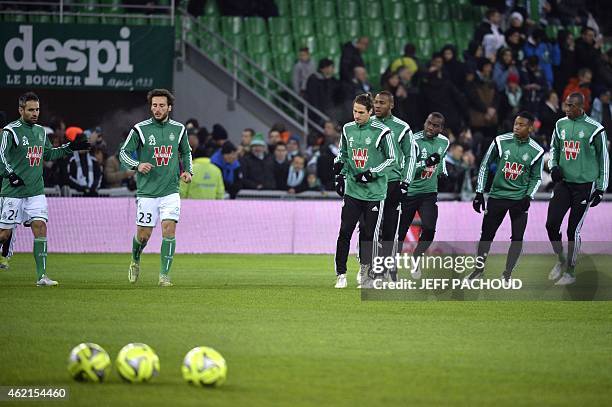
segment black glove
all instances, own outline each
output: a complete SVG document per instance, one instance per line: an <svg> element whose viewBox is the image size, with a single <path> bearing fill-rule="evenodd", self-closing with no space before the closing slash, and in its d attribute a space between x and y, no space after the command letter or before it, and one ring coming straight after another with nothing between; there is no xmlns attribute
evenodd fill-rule
<svg viewBox="0 0 612 407"><path fill-rule="evenodd" d="M553 182L558 182L562 181L563 177L562 171L560 167L559 166L555 166L550 171Z"/></svg>
<svg viewBox="0 0 612 407"><path fill-rule="evenodd" d="M91 144L89 143L88 138L83 134L79 134L75 139L75 140L69 143L69 148L73 151L88 150L91 148Z"/></svg>
<svg viewBox="0 0 612 407"><path fill-rule="evenodd" d="M598 205L601 201L603 197L604 192L601 190L595 190L591 196L590 199L590 207L594 207Z"/></svg>
<svg viewBox="0 0 612 407"><path fill-rule="evenodd" d="M408 191L409 187L409 184L405 182L400 182L399 186L401 194L400 201L400 202L404 202L407 198Z"/></svg>
<svg viewBox="0 0 612 407"><path fill-rule="evenodd" d="M476 212L481 213L481 209L483 210L487 209L485 207L485 202L484 197L482 193L476 193L476 195L473 201L473 207Z"/></svg>
<svg viewBox="0 0 612 407"><path fill-rule="evenodd" d="M337 175L335 178L335 189L338 195L342 197L344 196L345 190L345 179L344 175Z"/></svg>
<svg viewBox="0 0 612 407"><path fill-rule="evenodd" d="M338 161L333 164L333 171L334 175L339 175L343 169L344 163L340 161Z"/></svg>
<svg viewBox="0 0 612 407"><path fill-rule="evenodd" d="M13 187L17 187L25 185L24 181L16 174L14 173L9 173L8 177L9 181L9 182Z"/></svg>
<svg viewBox="0 0 612 407"><path fill-rule="evenodd" d="M368 170L358 174L354 177L357 182L364 183L364 184L369 182L373 180L374 178L370 170Z"/></svg>
<svg viewBox="0 0 612 407"><path fill-rule="evenodd" d="M527 212L530 206L531 199L529 196L525 196L520 202L518 206L518 210L519 209L523 212Z"/></svg>
<svg viewBox="0 0 612 407"><path fill-rule="evenodd" d="M440 155L437 153L432 153L425 161L425 165L428 167L434 166L440 162Z"/></svg>

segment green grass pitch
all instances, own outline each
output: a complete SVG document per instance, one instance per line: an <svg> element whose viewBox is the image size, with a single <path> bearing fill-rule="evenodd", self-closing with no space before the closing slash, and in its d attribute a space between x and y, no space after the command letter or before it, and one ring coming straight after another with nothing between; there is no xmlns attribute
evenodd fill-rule
<svg viewBox="0 0 612 407"><path fill-rule="evenodd" d="M362 301L351 271L348 290L334 290L333 256L245 255L177 255L171 275L177 286L163 290L156 286L160 256L144 254L140 281L133 287L127 281L128 255L49 254L49 275L61 282L58 288L36 288L32 255L19 254L12 260L10 270L0 272L0 386L68 386L71 400L53 405L122 406L303 406L394 406L612 406L612 303L608 301L589 302L569 301ZM149 384L137 385L122 383L114 369L103 385L74 383L67 374L66 360L71 347L87 340L103 346L114 360L120 348L130 342L144 342L156 349L161 361L161 374ZM194 388L183 382L179 369L186 351L203 344L220 350L229 364L227 385L218 389ZM487 265L502 267L503 257L492 257ZM541 260L524 256L521 267ZM18 402L19 406L47 404Z"/></svg>

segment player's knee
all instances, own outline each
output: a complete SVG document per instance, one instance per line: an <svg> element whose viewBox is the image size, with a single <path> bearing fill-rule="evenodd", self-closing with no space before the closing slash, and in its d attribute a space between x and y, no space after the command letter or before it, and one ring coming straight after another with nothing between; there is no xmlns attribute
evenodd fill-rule
<svg viewBox="0 0 612 407"><path fill-rule="evenodd" d="M47 228L46 227L46 223L42 221L33 221L31 225L31 228L33 233L35 237L46 237Z"/></svg>
<svg viewBox="0 0 612 407"><path fill-rule="evenodd" d="M11 230L9 229L0 229L0 243L3 243L9 240L11 232Z"/></svg>
<svg viewBox="0 0 612 407"><path fill-rule="evenodd" d="M421 234L421 239L419 240L428 241L432 241L435 235L435 228L431 228L427 227L429 228L423 228Z"/></svg>
<svg viewBox="0 0 612 407"><path fill-rule="evenodd" d="M551 220L547 220L545 226L548 232L551 233L558 233L559 231L560 223L558 223L555 221Z"/></svg>

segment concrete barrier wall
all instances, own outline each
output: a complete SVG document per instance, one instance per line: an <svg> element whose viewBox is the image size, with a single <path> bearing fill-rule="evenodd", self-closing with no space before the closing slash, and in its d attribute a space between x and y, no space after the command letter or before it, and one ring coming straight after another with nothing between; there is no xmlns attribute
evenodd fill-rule
<svg viewBox="0 0 612 407"><path fill-rule="evenodd" d="M254 200L214 201L182 200L181 220L177 227L177 253L334 253L340 221L341 201L276 201ZM49 208L48 239L50 252L127 253L131 251L131 243L135 230L135 200L131 198L48 198ZM470 202L440 202L436 241L475 241L479 239L482 215L474 212ZM589 210L582 229L582 242L609 242L612 248L612 203L605 202ZM548 240L545 228L547 202L534 202L531 206L525 241L540 242ZM18 227L15 251L32 252L32 236L28 229ZM510 239L510 223L507 216L498 232L495 240L506 241ZM145 252L159 252L161 237L158 226ZM414 240L415 236L411 233L407 239Z"/></svg>

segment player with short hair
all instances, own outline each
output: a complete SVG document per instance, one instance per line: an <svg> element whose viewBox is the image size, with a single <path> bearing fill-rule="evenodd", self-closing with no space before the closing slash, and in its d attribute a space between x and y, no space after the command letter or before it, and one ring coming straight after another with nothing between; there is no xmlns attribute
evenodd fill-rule
<svg viewBox="0 0 612 407"><path fill-rule="evenodd" d="M39 98L31 91L20 96L18 103L20 118L4 127L0 144L0 167L3 173L2 187L0 193L0 243L7 244L15 227L21 223L30 226L34 236L33 252L36 264L37 286L56 286L58 282L50 279L46 274L48 209L44 190L42 161L54 160L70 155L75 151L88 150L90 146L86 136L82 134L69 143L56 148L52 147L43 127L37 124L39 118L40 108Z"/></svg>
<svg viewBox="0 0 612 407"><path fill-rule="evenodd" d="M440 112L432 112L427 118L424 125L424 130L414 134L415 152L416 161L413 179L409 186L406 199L402 202L401 217L398 235L398 241L403 243L404 239L417 211L420 216L422 225L418 243L413 253L413 257L418 259L429 247L434 239L438 213L437 201L438 185L438 177L447 175L445 163L445 158L450 142L442 133L444 129L445 119ZM416 268L411 271L411 276L416 279L421 278L421 269L419 261Z"/></svg>
<svg viewBox="0 0 612 407"><path fill-rule="evenodd" d="M382 256L394 256L397 250L399 223L401 212L401 203L406 200L409 185L414 176L415 150L412 131L407 123L391 114L394 107L394 97L389 91L383 91L376 94L374 102L375 119L391 129L397 162L389 168L388 177L387 195L384 205L382 232ZM387 271L393 281L397 281L396 268Z"/></svg>
<svg viewBox="0 0 612 407"><path fill-rule="evenodd" d="M362 283L362 287L369 287L372 279L381 277L372 274L372 258L377 256L379 236L387 190L387 171L395 164L396 156L390 128L371 118L373 103L371 94L360 94L353 100L353 113L354 121L348 123L343 126L340 143L340 152L334 163L334 171L338 174L336 178L336 188L339 194L344 197L341 215L341 224L337 243L335 259L335 269L337 277L335 288L347 288L346 272L351 237L358 222L363 216L360 232L359 256L361 268L367 276Z"/></svg>
<svg viewBox="0 0 612 407"><path fill-rule="evenodd" d="M600 203L609 181L609 161L606 134L603 126L584 113L584 96L580 93L572 93L566 99L564 106L566 117L560 119L556 122L551 141L550 159L548 163L552 179L556 183L548 208L546 227L553 249L559 259L549 274L549 280L557 280L556 285L566 285L575 283L575 269L581 241L580 232L589 207L595 207ZM568 241L568 256L564 257L560 229L563 218L569 209L569 214L567 231Z"/></svg>
<svg viewBox="0 0 612 407"><path fill-rule="evenodd" d="M534 130L534 117L531 113L524 111L518 114L515 119L512 133L508 133L497 136L490 145L481 163L478 175L476 194L473 204L474 210L479 213L484 209L481 237L478 245L477 254L482 260L482 267L476 267L468 277L469 280L479 278L484 272L484 262L489 252L494 237L506 214L510 214L512 232L511 243L508 253L503 278L508 282L517 263L522 250L523 238L527 223L530 204L541 183L544 149L529 136ZM484 191L490 167L494 162L498 167L493 179L488 200L485 208Z"/></svg>
<svg viewBox="0 0 612 407"><path fill-rule="evenodd" d="M136 218L137 232L133 239L132 258L128 272L128 278L131 283L136 283L139 276L141 254L145 247L157 222L161 217L162 235L160 273L158 282L160 287L168 287L173 285L168 275L170 271L176 246L175 229L180 217L180 205L179 186L180 180L190 184L192 177L192 156L184 125L171 119L170 115L175 98L167 89L154 89L148 93L147 98L152 117L134 125L120 151L119 157L122 163L130 169L138 171L137 182L137 207ZM136 158L131 157L135 151Z"/></svg>

